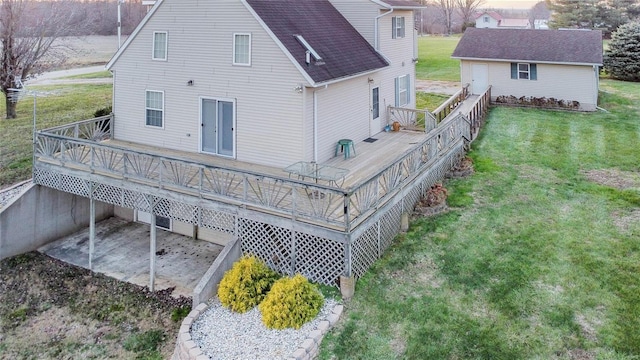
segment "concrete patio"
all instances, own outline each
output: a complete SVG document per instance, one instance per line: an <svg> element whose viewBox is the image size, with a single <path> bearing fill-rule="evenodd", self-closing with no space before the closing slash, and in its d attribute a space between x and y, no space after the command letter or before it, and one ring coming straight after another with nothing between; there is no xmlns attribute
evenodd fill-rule
<svg viewBox="0 0 640 360"><path fill-rule="evenodd" d="M93 266L93 271L127 282L148 287L150 282L150 226L146 224L130 222L114 216L96 224L96 233ZM155 290L160 290L175 287L172 296L184 296L191 297L194 288L222 250L222 246L159 229L157 231ZM80 267L89 268L89 228L50 243L37 250L52 257Z"/></svg>

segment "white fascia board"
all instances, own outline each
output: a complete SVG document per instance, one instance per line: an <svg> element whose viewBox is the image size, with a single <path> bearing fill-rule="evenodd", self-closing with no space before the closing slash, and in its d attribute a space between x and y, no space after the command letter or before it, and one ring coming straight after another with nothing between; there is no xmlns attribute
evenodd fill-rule
<svg viewBox="0 0 640 360"><path fill-rule="evenodd" d="M603 64L593 63L571 62L557 62L549 61L529 60L507 59L480 58L464 57L456 57L452 56L451 58L455 59L473 61L485 61L492 62L525 63L547 64L562 65L566 65L589 66L600 66Z"/></svg>
<svg viewBox="0 0 640 360"><path fill-rule="evenodd" d="M412 6L395 6L388 4L382 0L371 0L371 1L380 6L388 9L403 10L415 10L427 8L428 7L424 5Z"/></svg>
<svg viewBox="0 0 640 360"><path fill-rule="evenodd" d="M296 60L293 56L266 24L254 10L247 2L246 0L241 0L242 3L258 22L286 56L287 56L294 66L299 70L301 74L309 84L313 87L317 87L318 85L309 75L304 69Z"/></svg>
<svg viewBox="0 0 640 360"><path fill-rule="evenodd" d="M381 71L390 66L388 64L387 66L382 68L371 70L364 72L339 78L333 79L327 81L314 84L312 87L320 87L344 81L363 76L375 73L379 71Z"/></svg>
<svg viewBox="0 0 640 360"><path fill-rule="evenodd" d="M157 0L155 4L152 8L145 16L136 28L114 55L105 66L106 70L111 70L111 68L128 46L138 34L157 10L162 4L165 0Z"/></svg>

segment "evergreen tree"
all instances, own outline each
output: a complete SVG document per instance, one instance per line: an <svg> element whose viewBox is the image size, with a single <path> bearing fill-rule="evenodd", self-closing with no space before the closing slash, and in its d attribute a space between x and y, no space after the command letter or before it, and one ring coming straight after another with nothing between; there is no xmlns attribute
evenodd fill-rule
<svg viewBox="0 0 640 360"><path fill-rule="evenodd" d="M553 12L551 20L549 24L551 28L586 28L591 29L596 27L596 25L599 21L599 15L598 0L546 0L548 9Z"/></svg>
<svg viewBox="0 0 640 360"><path fill-rule="evenodd" d="M620 26L617 31L613 33L612 39L605 53L604 60L604 68L609 73L612 78L622 80L640 82L640 21L635 21Z"/></svg>

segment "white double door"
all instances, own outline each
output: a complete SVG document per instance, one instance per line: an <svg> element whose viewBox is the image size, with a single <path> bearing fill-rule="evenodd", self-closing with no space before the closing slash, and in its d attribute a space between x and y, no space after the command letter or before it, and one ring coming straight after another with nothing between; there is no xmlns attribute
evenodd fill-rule
<svg viewBox="0 0 640 360"><path fill-rule="evenodd" d="M235 102L231 100L225 100L206 98L201 98L201 151L203 152L231 157L235 157Z"/></svg>

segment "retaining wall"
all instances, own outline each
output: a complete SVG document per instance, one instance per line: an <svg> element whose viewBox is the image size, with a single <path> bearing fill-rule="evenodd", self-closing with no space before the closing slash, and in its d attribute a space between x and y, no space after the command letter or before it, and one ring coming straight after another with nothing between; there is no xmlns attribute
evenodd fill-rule
<svg viewBox="0 0 640 360"><path fill-rule="evenodd" d="M88 198L75 195L39 185L31 184L25 191L0 210L0 259L2 259L35 250L49 242L70 234L89 226L90 202ZM102 203L96 201L96 222L113 215L113 205Z"/></svg>
<svg viewBox="0 0 640 360"><path fill-rule="evenodd" d="M209 306L205 303L201 303L193 309L183 321L179 331L174 352L172 356L171 360L210 360L191 338L190 330L193 323ZM326 320L320 321L316 329L310 332L307 337L293 354L288 357L288 360L311 360L317 358L320 344L324 336L338 321L344 309L343 305L336 305L331 313Z"/></svg>
<svg viewBox="0 0 640 360"><path fill-rule="evenodd" d="M210 267L194 289L192 299L193 297L193 308L195 309L199 303L203 303L216 295L217 288L225 272L230 269L233 265L241 256L241 241L236 238L227 243L227 244L214 261Z"/></svg>

